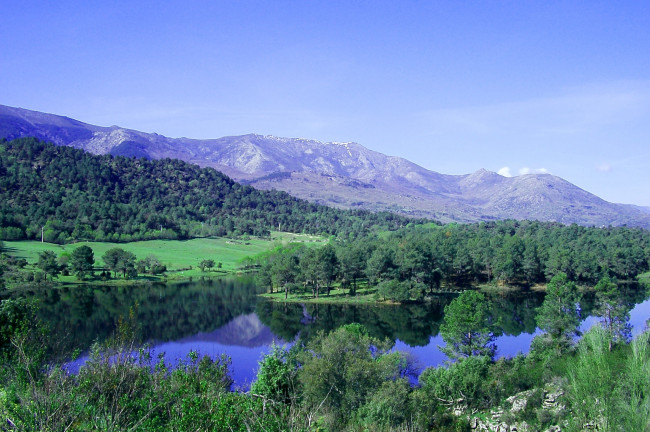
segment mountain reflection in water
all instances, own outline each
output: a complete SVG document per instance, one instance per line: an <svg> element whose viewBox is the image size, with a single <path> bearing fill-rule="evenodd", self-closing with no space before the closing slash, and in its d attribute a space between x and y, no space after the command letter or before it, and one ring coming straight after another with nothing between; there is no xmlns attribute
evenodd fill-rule
<svg viewBox="0 0 650 432"><path fill-rule="evenodd" d="M128 316L129 309L137 304L137 318L141 328L141 337L152 348L154 356L164 352L167 363L174 364L186 358L190 350L215 357L225 354L232 358L231 371L237 387L246 389L255 376L258 362L273 342L281 344L298 340L307 341L320 331L328 332L342 325L354 322L363 324L372 336L393 341L396 349L409 352L421 368L444 363L445 357L437 347L444 344L439 334L445 306L453 299L453 295L442 295L423 304L387 305L285 304L264 301L258 297L259 290L250 279L238 278L127 287L109 287L87 286L38 291L28 294L40 299L42 317L61 338L69 351L76 348L86 351L94 341L103 341L111 335L120 316ZM488 294L499 356L511 356L527 352L536 333L535 314L543 299L543 294L538 293ZM633 324L637 330L647 320L650 301L637 306L643 310L640 314L632 310ZM631 307L645 299L645 290L630 288L626 294ZM593 308L593 297L587 296L581 304L583 316L588 316ZM84 354L70 366L72 370L78 368L87 358Z"/></svg>
<svg viewBox="0 0 650 432"><path fill-rule="evenodd" d="M175 364L181 359L185 359L190 351L195 351L202 355L208 355L214 359L225 353L233 360L230 369L236 388L247 390L255 376L258 368L258 361L268 352L273 343L281 345L285 343L274 335L269 327L263 325L255 313L237 316L223 326L211 332L202 332L174 341L153 344L152 353L154 357L163 352L167 363Z"/></svg>
<svg viewBox="0 0 650 432"><path fill-rule="evenodd" d="M226 346L238 346L252 348L262 346L267 346L274 342L278 343L278 339L272 332L270 328L262 324L258 317L254 312L246 315L241 315L235 318L222 327L207 333L201 332L191 336L183 338L177 341L179 343L190 343L194 342L207 343L215 343Z"/></svg>

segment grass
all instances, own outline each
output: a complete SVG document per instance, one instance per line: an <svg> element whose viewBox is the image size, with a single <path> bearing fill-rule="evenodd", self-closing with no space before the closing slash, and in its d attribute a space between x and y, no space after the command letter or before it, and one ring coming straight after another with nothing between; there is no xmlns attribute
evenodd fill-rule
<svg viewBox="0 0 650 432"><path fill-rule="evenodd" d="M97 242L81 242L73 244L60 245L35 241L4 241L5 252L18 258L23 258L33 265L38 261L39 253L49 250L55 252L57 256L65 252L70 253L75 249L83 245L87 245L93 249L95 260L95 267L102 268L104 264L102 257L109 249L117 247L135 254L138 259L143 259L152 254L156 256L161 263L167 266L168 272L167 277L178 278L218 275L240 271L242 260L273 248L281 244L292 242L299 242L320 245L324 244L327 240L321 237L309 235L278 232L273 232L270 238L252 238L244 240L236 240L224 238L202 238L186 240L156 240L125 243ZM222 263L221 271L202 272L198 267L199 262L205 259L211 259L218 263ZM61 276L58 281L66 283L75 282L77 278ZM135 280L152 279L145 277L140 277Z"/></svg>
<svg viewBox="0 0 650 432"><path fill-rule="evenodd" d="M377 304L379 301L375 298L376 289L372 288L365 288L359 287L355 296L349 296L349 289L342 289L338 287L331 289L329 296L321 292L317 299L312 296L311 290L303 291L297 293L292 292L286 300L284 292L278 292L262 294L262 296L275 302L297 303L301 303L340 304Z"/></svg>

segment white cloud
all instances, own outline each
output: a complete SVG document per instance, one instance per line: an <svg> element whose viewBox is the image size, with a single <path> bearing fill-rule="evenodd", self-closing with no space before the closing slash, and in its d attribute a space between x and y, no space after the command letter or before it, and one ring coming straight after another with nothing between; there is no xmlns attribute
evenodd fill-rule
<svg viewBox="0 0 650 432"><path fill-rule="evenodd" d="M503 167L497 171L498 174L505 177L512 177L511 170L510 172L510 167L506 166L507 167Z"/></svg>
<svg viewBox="0 0 650 432"><path fill-rule="evenodd" d="M612 170L612 166L608 163L602 163L597 167L598 171L603 172L609 172Z"/></svg>
<svg viewBox="0 0 650 432"><path fill-rule="evenodd" d="M518 170L519 175L534 174L549 174L550 172L545 168L540 168L532 169L534 168L523 167Z"/></svg>
<svg viewBox="0 0 650 432"><path fill-rule="evenodd" d="M545 168L534 168L524 167L517 170L517 175L538 174L550 174L549 170ZM515 176L512 171L512 169L508 166L500 168L497 172L498 174L505 177L511 177Z"/></svg>

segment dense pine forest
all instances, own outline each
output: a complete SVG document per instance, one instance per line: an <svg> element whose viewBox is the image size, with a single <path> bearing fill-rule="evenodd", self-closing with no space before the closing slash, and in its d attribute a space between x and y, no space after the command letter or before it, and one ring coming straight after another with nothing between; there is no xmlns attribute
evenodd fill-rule
<svg viewBox="0 0 650 432"><path fill-rule="evenodd" d="M0 141L0 240L43 239L47 242L64 243L79 241L103 241L124 242L153 239L182 239L205 236L236 236L247 235L267 236L272 229L313 234L334 234L354 237L370 229L394 229L414 221L393 214L338 210L294 198L284 192L259 190L239 184L213 169L200 167L177 160L150 160L109 156L95 156L78 149L56 146L31 138Z"/></svg>
<svg viewBox="0 0 650 432"><path fill-rule="evenodd" d="M650 269L650 232L640 229L622 227L614 228L594 228L528 221L501 221L466 225L451 224L439 227L415 226L380 235L370 235L350 241L338 241L319 249L308 248L300 245L291 245L263 255L258 258L260 284L270 290L308 290L316 297L322 292L327 294L334 283L350 287L353 293L359 279L376 288L379 298L398 301L420 300L429 293L438 292L443 284L447 290L463 289L473 285L494 283L527 288L535 284L544 284L560 273L566 274L569 280L585 285L593 286L604 276L625 282Z"/></svg>

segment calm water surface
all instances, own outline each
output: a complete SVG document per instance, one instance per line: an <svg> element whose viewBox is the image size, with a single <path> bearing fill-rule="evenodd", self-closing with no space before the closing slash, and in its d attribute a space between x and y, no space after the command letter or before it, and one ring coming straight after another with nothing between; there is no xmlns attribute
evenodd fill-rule
<svg viewBox="0 0 650 432"><path fill-rule="evenodd" d="M186 357L190 350L215 357L225 353L232 359L231 372L237 387L246 389L255 376L258 361L274 342L279 344L290 343L299 339L308 340L319 331L329 331L347 323L358 322L364 324L373 336L393 340L396 349L410 353L419 368L438 365L447 360L437 347L444 344L439 332L445 306L454 297L442 295L423 305L381 306L274 304L257 297L259 290L250 279L239 278L128 287L82 287L66 288L37 293L41 300L43 317L57 333L64 335L65 348L87 350L94 341L102 341L110 336L119 317L128 315L130 308L137 304L137 315L141 328L143 340L149 341L154 356L164 352L166 361L173 364ZM497 356L510 356L527 352L534 336L539 333L534 318L544 296L536 293L489 296L493 318L497 329ZM644 290L629 288L633 334L639 334L650 315L650 300L645 300ZM594 300L588 297L583 302L583 316L587 316L581 327L585 331L598 320L589 316ZM86 358L83 354L71 367L78 368Z"/></svg>

